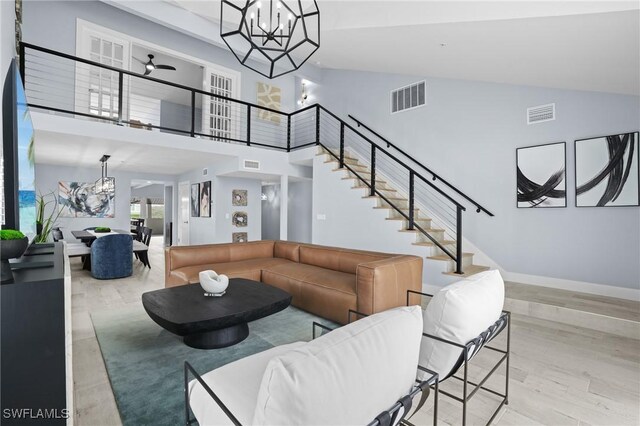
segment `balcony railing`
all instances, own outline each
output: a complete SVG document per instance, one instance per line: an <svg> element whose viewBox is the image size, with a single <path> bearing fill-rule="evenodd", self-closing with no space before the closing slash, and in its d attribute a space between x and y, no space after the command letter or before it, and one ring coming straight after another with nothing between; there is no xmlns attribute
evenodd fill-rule
<svg viewBox="0 0 640 426"><path fill-rule="evenodd" d="M455 272L463 274L462 224L465 207L452 197L448 186L440 187L386 149L373 141L321 105L315 104L291 113L284 112L236 99L221 94L166 81L118 68L109 63L101 63L22 42L20 46L20 69L30 107L84 119L97 120L135 128L179 134L202 139L202 143L227 143L290 151L316 145L322 147L372 195L380 198L381 207L389 208L396 217L405 221L407 230L416 232L425 243L430 243L455 262ZM358 164L367 166L366 171L349 161L350 157L358 158Z"/></svg>

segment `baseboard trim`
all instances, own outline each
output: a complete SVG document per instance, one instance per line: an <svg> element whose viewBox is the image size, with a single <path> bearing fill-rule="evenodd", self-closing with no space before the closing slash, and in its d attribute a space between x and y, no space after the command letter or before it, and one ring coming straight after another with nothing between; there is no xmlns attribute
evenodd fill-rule
<svg viewBox="0 0 640 426"><path fill-rule="evenodd" d="M501 271L504 280L514 282L531 285L592 294L630 300L640 301L640 289L627 288L593 283L569 280L557 278L532 275Z"/></svg>
<svg viewBox="0 0 640 426"><path fill-rule="evenodd" d="M627 288L593 283L569 280L557 278L531 275L504 271L500 270L503 280L513 282L524 284L544 287L598 295L636 301L640 301L640 289ZM437 292L442 287L431 284L423 283L423 291L430 294Z"/></svg>

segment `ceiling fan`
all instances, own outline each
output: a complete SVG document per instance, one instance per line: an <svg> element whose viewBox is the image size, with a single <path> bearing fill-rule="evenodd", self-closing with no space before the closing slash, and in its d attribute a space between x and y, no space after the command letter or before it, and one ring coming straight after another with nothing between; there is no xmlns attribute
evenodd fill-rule
<svg viewBox="0 0 640 426"><path fill-rule="evenodd" d="M148 58L149 58L148 62L146 62L140 59L136 58L134 58L142 64L144 65L145 69L144 76L148 75L153 71L157 69L162 70L171 70L175 71L177 69L174 67L169 65L157 64L159 65L154 64L153 60L154 56L153 54L148 54Z"/></svg>

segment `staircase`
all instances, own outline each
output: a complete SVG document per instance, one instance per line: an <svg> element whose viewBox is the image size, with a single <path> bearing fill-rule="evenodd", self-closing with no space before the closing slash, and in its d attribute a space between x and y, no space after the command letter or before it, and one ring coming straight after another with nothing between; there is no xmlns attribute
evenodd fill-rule
<svg viewBox="0 0 640 426"><path fill-rule="evenodd" d="M452 253L456 252L457 242L452 238L444 227L439 227L438 222L425 206L414 207L413 223L423 230L409 229L409 220L405 217L409 215L409 198L394 186L392 179L377 171L375 179L375 187L379 195L370 195L371 175L371 170L368 162L349 150L345 150L344 155L345 167L340 167L339 154L338 150L330 150L324 147L320 147L317 155L324 156L324 163L332 167L332 172L340 174L342 180L351 180L353 184L352 189L358 192L362 199L377 200L374 209L382 209L388 211L387 221L396 221L401 223L401 228L398 232L415 234L415 240L411 245L425 247L426 257L429 261L442 262L446 265L443 274L459 278L470 276L489 269L489 266L477 265L473 263L474 252L462 252L462 274L456 273L456 262L442 250L441 246L447 249ZM437 241L432 241L423 231Z"/></svg>

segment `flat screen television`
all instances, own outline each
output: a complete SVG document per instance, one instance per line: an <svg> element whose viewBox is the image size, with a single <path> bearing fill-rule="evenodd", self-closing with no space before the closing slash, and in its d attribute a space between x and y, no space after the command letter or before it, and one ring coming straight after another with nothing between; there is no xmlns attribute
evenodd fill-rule
<svg viewBox="0 0 640 426"><path fill-rule="evenodd" d="M29 111L25 91L15 59L11 64L4 84L2 105L3 123L3 158L2 165L4 208L2 216L2 228L18 229L28 237L31 243L36 235L36 203L35 180L34 129Z"/></svg>

